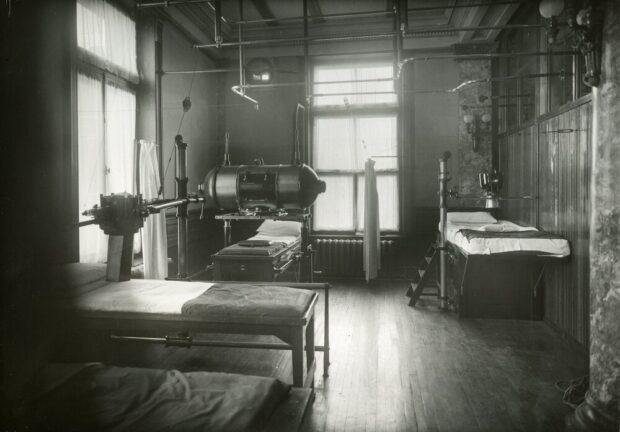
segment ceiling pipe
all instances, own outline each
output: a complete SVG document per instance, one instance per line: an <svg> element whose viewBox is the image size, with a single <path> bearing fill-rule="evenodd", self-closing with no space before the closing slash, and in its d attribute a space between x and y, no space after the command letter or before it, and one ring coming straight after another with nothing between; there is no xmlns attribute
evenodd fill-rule
<svg viewBox="0 0 620 432"><path fill-rule="evenodd" d="M446 60L450 59L457 60L480 60L497 58L510 57L536 56L553 55L575 55L579 53L575 51L541 51L537 52L528 52L506 53L489 53L444 55L422 56L411 57L404 59L399 63L397 77L400 78L404 65L408 63L416 61L439 60Z"/></svg>
<svg viewBox="0 0 620 432"><path fill-rule="evenodd" d="M356 34L343 36L315 36L267 39L230 42L226 42L219 45L215 44L196 44L193 48L210 48L233 47L265 45L273 45L300 42L314 42L318 43L325 42L348 41L353 40L378 39L392 38L398 34L398 30L389 32ZM464 31L489 30L501 30L522 29L543 28L548 26L545 24L510 24L499 26L469 26L451 27L437 26L406 30L405 36L428 33L450 33Z"/></svg>
<svg viewBox="0 0 620 432"><path fill-rule="evenodd" d="M469 4L460 4L440 6L416 7L406 9L408 13L461 8L517 4L527 3L532 1L524 1L513 0L509 1L484 2ZM328 19L351 18L369 17L378 16L391 16L397 13L393 10L387 10L385 11L373 11L331 14L314 15L309 18L314 19ZM275 22L296 21L301 21L305 18L302 16L295 16L293 17L269 18L253 20L246 20L232 21L232 23L251 24L255 24Z"/></svg>
<svg viewBox="0 0 620 432"><path fill-rule="evenodd" d="M160 75L171 75L192 74L199 74L222 73L233 72L237 72L240 70L237 68L230 68L228 69L219 69L197 70L190 70L168 71L162 71Z"/></svg>
<svg viewBox="0 0 620 432"><path fill-rule="evenodd" d="M151 2L145 3L139 2L135 5L138 9L152 7L164 7L180 5L188 4L209 3L214 1L219 3L221 0L167 0L169 1Z"/></svg>

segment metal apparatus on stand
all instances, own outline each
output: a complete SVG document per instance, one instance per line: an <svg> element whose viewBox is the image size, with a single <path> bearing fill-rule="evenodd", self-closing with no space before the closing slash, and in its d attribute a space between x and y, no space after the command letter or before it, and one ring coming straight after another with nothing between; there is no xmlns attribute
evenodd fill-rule
<svg viewBox="0 0 620 432"><path fill-rule="evenodd" d="M312 168L299 162L288 165L245 165L231 166L228 151L228 135L226 139L226 150L223 165L216 167L207 174L203 186L195 193L188 193L187 158L187 145L181 135L176 135L175 140L177 166L176 187L176 198L145 201L141 196L124 193L101 196L100 203L82 214L94 218L83 222L79 226L97 224L109 236L107 280L117 281L130 279L133 237L143 225L145 217L169 208L176 208L178 242L177 271L176 279L188 279L188 204L201 203L203 208L238 211L240 216L246 217L251 215L272 219L285 218L304 221L304 238L308 239L309 221L311 216L308 210L319 194L325 191L325 184ZM225 232L229 237L231 215L225 221ZM311 255L310 241L305 241L304 246ZM295 146L295 155L299 154L298 144ZM311 266L307 271L312 274Z"/></svg>

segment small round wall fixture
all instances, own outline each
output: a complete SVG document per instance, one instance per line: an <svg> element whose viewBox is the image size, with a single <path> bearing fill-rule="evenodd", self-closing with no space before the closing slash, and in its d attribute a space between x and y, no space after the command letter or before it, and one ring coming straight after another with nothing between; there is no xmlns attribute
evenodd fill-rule
<svg viewBox="0 0 620 432"><path fill-rule="evenodd" d="M250 84L265 84L270 83L273 79L274 71L273 66L270 60L266 58L262 57L258 57L251 60L247 63L245 67L246 81Z"/></svg>
<svg viewBox="0 0 620 432"><path fill-rule="evenodd" d="M539 11L542 17L549 19L559 16L563 12L564 8L564 0L542 0L539 5Z"/></svg>

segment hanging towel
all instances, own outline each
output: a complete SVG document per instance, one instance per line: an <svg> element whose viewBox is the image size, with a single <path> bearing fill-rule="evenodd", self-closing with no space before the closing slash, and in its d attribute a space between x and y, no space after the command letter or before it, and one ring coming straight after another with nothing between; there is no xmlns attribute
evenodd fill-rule
<svg viewBox="0 0 620 432"><path fill-rule="evenodd" d="M367 282L377 277L380 266L381 259L380 254L380 245L379 210L376 173L374 167L376 161L369 159L365 165L365 183L364 228L364 247L363 251L364 267Z"/></svg>
<svg viewBox="0 0 620 432"><path fill-rule="evenodd" d="M144 264L144 277L147 279L165 279L168 274L166 225L165 218L165 212L151 215L147 218L142 229L142 245ZM142 196L147 200L157 198L160 180L157 156L157 147L153 142L140 140L140 181Z"/></svg>

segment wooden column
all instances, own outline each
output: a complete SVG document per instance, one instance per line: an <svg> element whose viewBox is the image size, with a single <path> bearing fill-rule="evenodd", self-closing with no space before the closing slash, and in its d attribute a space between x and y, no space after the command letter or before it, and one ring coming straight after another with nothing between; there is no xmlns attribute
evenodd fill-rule
<svg viewBox="0 0 620 432"><path fill-rule="evenodd" d="M618 182L620 178L620 2L610 0L605 3L603 38L602 73L600 86L593 89L594 124L593 129L592 188L590 260L590 386L585 400L567 420L569 430L618 431L620 415L620 331L620 195Z"/></svg>

